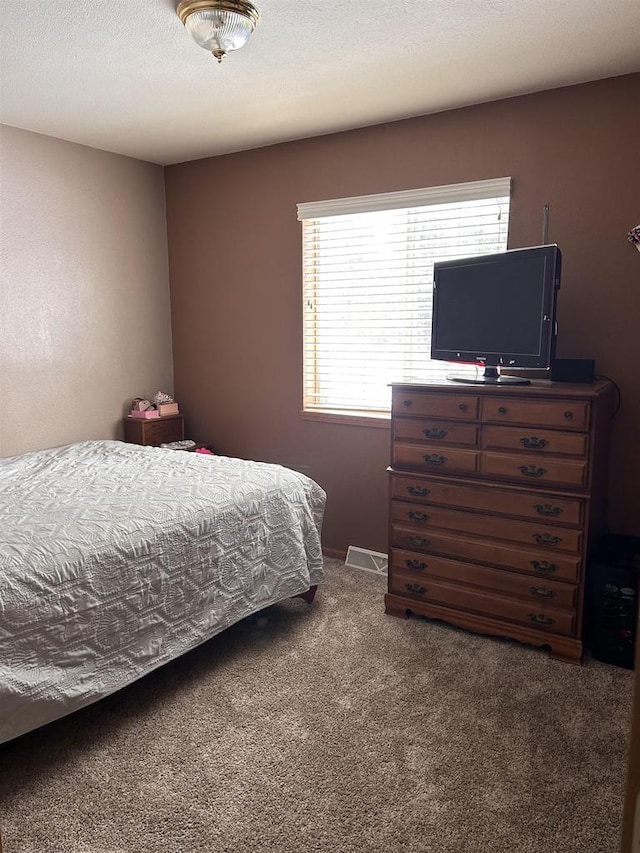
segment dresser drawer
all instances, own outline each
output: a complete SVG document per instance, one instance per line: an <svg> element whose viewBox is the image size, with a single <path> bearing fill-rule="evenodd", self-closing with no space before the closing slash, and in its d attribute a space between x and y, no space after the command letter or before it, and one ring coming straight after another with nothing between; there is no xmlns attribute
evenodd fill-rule
<svg viewBox="0 0 640 853"><path fill-rule="evenodd" d="M184 421L182 415L171 415L153 419L139 419L131 417L124 418L124 436L126 442L144 445L156 445L184 439Z"/></svg>
<svg viewBox="0 0 640 853"><path fill-rule="evenodd" d="M538 548L528 548L488 539L466 537L460 534L449 533L432 529L423 531L398 524L392 524L391 543L393 547L452 558L467 560L473 563L520 571L536 576L575 582L580 580L582 561L580 556Z"/></svg>
<svg viewBox="0 0 640 853"><path fill-rule="evenodd" d="M587 461L580 462L576 460L560 459L549 457L542 458L529 455L514 455L485 452L482 454L481 473L501 479L509 479L535 486L561 486L577 488L584 488L587 484Z"/></svg>
<svg viewBox="0 0 640 853"><path fill-rule="evenodd" d="M546 427L558 427L569 430L587 430L589 425L590 404L586 401L556 400L519 400L507 397L487 397L482 400L482 422L507 423Z"/></svg>
<svg viewBox="0 0 640 853"><path fill-rule="evenodd" d="M183 431L181 418L163 421L158 419L145 425L144 435L146 444L157 445L174 441L181 440Z"/></svg>
<svg viewBox="0 0 640 853"><path fill-rule="evenodd" d="M544 455L551 454L558 454L579 457L587 457L588 434L575 432L543 430L534 431L511 427L483 426L481 439L482 447L486 449L509 450L515 450Z"/></svg>
<svg viewBox="0 0 640 853"><path fill-rule="evenodd" d="M483 567L468 563L435 556L429 556L415 552L395 549L392 552L392 573L398 572L405 575L410 574L418 579L422 577L429 578L433 577L476 586L502 593L549 604L558 607L574 608L577 604L578 596L578 587L573 584L560 582L547 579L539 580L515 572Z"/></svg>
<svg viewBox="0 0 640 853"><path fill-rule="evenodd" d="M477 420L479 413L479 398L473 395L453 394L425 394L410 392L405 393L394 388L392 399L392 412L394 416L411 415L423 415L456 420Z"/></svg>
<svg viewBox="0 0 640 853"><path fill-rule="evenodd" d="M391 511L392 522L404 526L414 526L421 531L436 528L522 544L578 554L582 552L582 531L578 529L546 526L544 522L530 522L485 515L478 513L452 509L435 505L414 504L393 500Z"/></svg>
<svg viewBox="0 0 640 853"><path fill-rule="evenodd" d="M478 443L479 427L474 424L444 422L403 418L395 420L394 429L394 436L396 440L421 441L447 445L452 444L476 447Z"/></svg>
<svg viewBox="0 0 640 853"><path fill-rule="evenodd" d="M486 592L482 590L428 578L418 578L408 574L394 573L390 580L390 592L406 597L414 597L418 599L451 606L489 616L501 618L558 634L573 636L575 631L576 615L574 610L555 608L533 600L529 602L514 597Z"/></svg>
<svg viewBox="0 0 640 853"><path fill-rule="evenodd" d="M583 525L585 514L585 502L577 498L558 497L538 492L518 491L499 487L491 488L484 486L469 485L443 480L405 476L395 473L391 477L391 495L393 499L411 500L415 502L445 505L516 517L535 519L544 519L546 523L554 522L577 527Z"/></svg>
<svg viewBox="0 0 640 853"><path fill-rule="evenodd" d="M480 453L476 451L432 445L394 443L392 451L392 462L394 466L435 471L439 472L476 473L479 469L479 461Z"/></svg>

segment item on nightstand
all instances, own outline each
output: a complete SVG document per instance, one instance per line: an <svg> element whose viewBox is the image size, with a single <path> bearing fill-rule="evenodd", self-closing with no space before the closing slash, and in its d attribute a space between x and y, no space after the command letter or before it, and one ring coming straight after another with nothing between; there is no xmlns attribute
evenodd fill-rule
<svg viewBox="0 0 640 853"><path fill-rule="evenodd" d="M175 403L173 396L161 391L157 391L153 398L153 402L156 406L167 403Z"/></svg>
<svg viewBox="0 0 640 853"><path fill-rule="evenodd" d="M134 398L132 402L131 409L133 411L145 411L153 409L153 404L149 400L142 398Z"/></svg>
<svg viewBox="0 0 640 853"><path fill-rule="evenodd" d="M161 413L156 409L150 409L145 411L133 410L131 411L129 417L134 418L142 419L146 419L159 418Z"/></svg>
<svg viewBox="0 0 640 853"><path fill-rule="evenodd" d="M179 413L178 405L172 396L159 390L154 396L153 403L162 416Z"/></svg>
<svg viewBox="0 0 640 853"><path fill-rule="evenodd" d="M178 404L174 402L175 403L163 403L157 404L157 411L159 412L160 416L164 416L172 414L179 414L179 409Z"/></svg>

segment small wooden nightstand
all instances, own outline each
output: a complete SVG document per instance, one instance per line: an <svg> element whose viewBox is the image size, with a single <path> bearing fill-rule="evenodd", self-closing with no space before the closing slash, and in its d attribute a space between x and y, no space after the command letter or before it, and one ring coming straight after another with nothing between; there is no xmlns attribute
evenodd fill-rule
<svg viewBox="0 0 640 853"><path fill-rule="evenodd" d="M143 445L159 446L161 444L176 441L184 440L184 420L182 414L175 414L149 419L130 417L124 417L124 438L125 442Z"/></svg>

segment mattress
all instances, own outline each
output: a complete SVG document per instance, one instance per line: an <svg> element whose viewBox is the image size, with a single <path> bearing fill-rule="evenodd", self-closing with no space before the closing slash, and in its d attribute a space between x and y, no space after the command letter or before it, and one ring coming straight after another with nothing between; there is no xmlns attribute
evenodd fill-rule
<svg viewBox="0 0 640 853"><path fill-rule="evenodd" d="M301 474L278 465L107 441L88 441L0 460L0 742L6 741L110 694L201 643L237 621L283 599L302 593L322 580L321 528L326 495L318 484Z"/></svg>

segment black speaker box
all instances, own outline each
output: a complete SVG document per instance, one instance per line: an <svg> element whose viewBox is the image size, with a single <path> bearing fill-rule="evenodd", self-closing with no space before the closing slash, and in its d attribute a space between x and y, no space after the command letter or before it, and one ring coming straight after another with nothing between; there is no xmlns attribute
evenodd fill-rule
<svg viewBox="0 0 640 853"><path fill-rule="evenodd" d="M586 571L585 620L585 643L594 658L600 661L633 670L638 620L638 599L640 588L640 537L613 535L604 538L588 561Z"/></svg>
<svg viewBox="0 0 640 853"><path fill-rule="evenodd" d="M592 383L595 378L595 360L582 358L555 358L552 363L550 375L551 381L582 383Z"/></svg>

